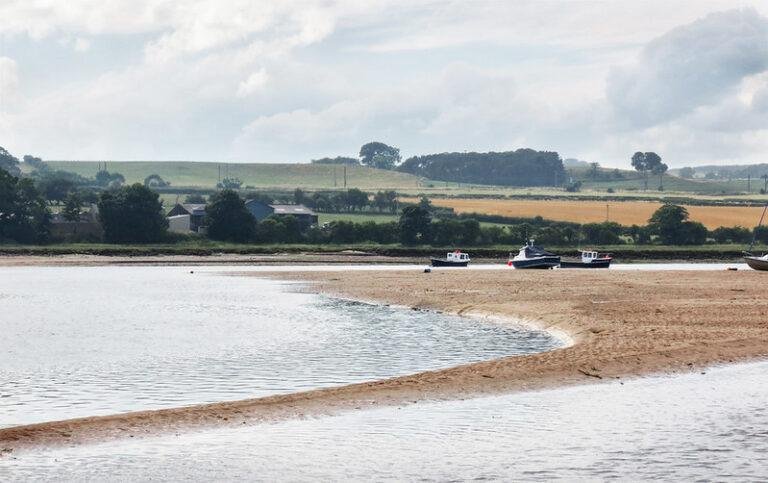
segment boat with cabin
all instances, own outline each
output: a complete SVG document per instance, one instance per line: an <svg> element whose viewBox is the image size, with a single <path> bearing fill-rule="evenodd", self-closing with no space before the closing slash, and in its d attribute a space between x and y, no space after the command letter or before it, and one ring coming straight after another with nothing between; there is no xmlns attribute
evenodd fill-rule
<svg viewBox="0 0 768 483"><path fill-rule="evenodd" d="M518 254L510 258L508 265L518 269L550 269L560 265L560 256L546 251L542 248L535 245L532 239L527 244L520 249Z"/></svg>
<svg viewBox="0 0 768 483"><path fill-rule="evenodd" d="M560 268L586 268L590 269L599 268L609 268L612 258L610 254L602 254L593 250L582 250L580 260L561 260L560 264Z"/></svg>
<svg viewBox="0 0 768 483"><path fill-rule="evenodd" d="M456 250L453 252L448 252L445 258L430 258L432 267L467 267L470 261L469 254Z"/></svg>

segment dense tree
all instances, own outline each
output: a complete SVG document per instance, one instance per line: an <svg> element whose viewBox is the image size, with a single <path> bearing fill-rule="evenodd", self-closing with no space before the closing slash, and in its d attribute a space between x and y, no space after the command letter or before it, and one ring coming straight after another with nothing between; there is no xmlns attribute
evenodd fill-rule
<svg viewBox="0 0 768 483"><path fill-rule="evenodd" d="M41 158L30 155L23 155L23 162L33 168L37 170L42 170L49 169L47 165Z"/></svg>
<svg viewBox="0 0 768 483"><path fill-rule="evenodd" d="M244 202L236 191L225 189L212 196L210 202L206 208L206 224L208 228L208 235L211 239L235 242L247 242L253 239L256 231L256 222L253 216L245 206Z"/></svg>
<svg viewBox="0 0 768 483"><path fill-rule="evenodd" d="M396 165L400 163L401 159L399 149L380 142L369 142L361 147L359 155L362 164L368 166L380 169L385 169L389 170L394 169Z"/></svg>
<svg viewBox="0 0 768 483"><path fill-rule="evenodd" d="M400 242L407 245L418 244L424 244L430 242L431 220L431 215L428 209L420 205L412 205L404 208L399 220Z"/></svg>
<svg viewBox="0 0 768 483"><path fill-rule="evenodd" d="M41 243L47 241L49 233L50 214L43 199L30 179L22 179L12 176L5 169L0 169L0 242L7 241L14 241L20 243Z"/></svg>
<svg viewBox="0 0 768 483"><path fill-rule="evenodd" d="M593 180L597 180L599 174L600 164L597 162L591 162L590 165L590 176Z"/></svg>
<svg viewBox="0 0 768 483"><path fill-rule="evenodd" d="M99 215L104 231L105 240L112 243L142 243L157 242L163 240L166 235L168 223L163 213L162 204L159 199L159 195L139 183L128 186L122 187L102 193L98 205Z"/></svg>
<svg viewBox="0 0 768 483"><path fill-rule="evenodd" d="M667 166L660 161L662 161L660 156L654 152L637 152L632 155L631 162L632 167L643 175L644 185L644 190L647 190L648 176L648 172L661 175L667 170Z"/></svg>
<svg viewBox="0 0 768 483"><path fill-rule="evenodd" d="M65 220L72 222L79 221L80 219L80 211L82 203L81 199L77 193L69 193L64 202L64 206L61 212Z"/></svg>
<svg viewBox="0 0 768 483"><path fill-rule="evenodd" d="M356 209L361 210L369 204L368 193L362 191L356 188L352 188L347 191L346 196L346 201L352 212Z"/></svg>
<svg viewBox="0 0 768 483"><path fill-rule="evenodd" d="M16 157L12 155L4 148L0 146L0 170L4 170L14 177L20 176L21 172L19 166L19 161Z"/></svg>
<svg viewBox="0 0 768 483"><path fill-rule="evenodd" d="M455 182L515 186L559 186L566 177L566 173L559 155L555 152L536 151L531 149L519 149L511 152L469 153L446 153L412 157L399 166L397 170L430 179Z"/></svg>
<svg viewBox="0 0 768 483"><path fill-rule="evenodd" d="M165 187L170 186L170 183L165 181L164 179L157 174L151 174L145 178L144 182L144 186L150 188L161 188Z"/></svg>
<svg viewBox="0 0 768 483"><path fill-rule="evenodd" d="M220 183L218 183L217 187L229 190L235 190L239 189L242 185L242 181L238 178L232 177L228 177L223 179Z"/></svg>
<svg viewBox="0 0 768 483"><path fill-rule="evenodd" d="M753 237L753 233L749 229L739 226L734 227L719 227L712 231L712 238L719 243L749 243Z"/></svg>
<svg viewBox="0 0 768 483"><path fill-rule="evenodd" d="M666 245L686 245L703 244L706 240L707 230L701 223L688 221L689 214L687 210L682 206L671 204L665 204L656 211L649 220L648 229L654 234L658 236L660 241Z"/></svg>
<svg viewBox="0 0 768 483"><path fill-rule="evenodd" d="M95 182L97 186L112 188L119 188L125 183L125 179L123 175L119 173L111 173L105 169L97 172L95 178Z"/></svg>

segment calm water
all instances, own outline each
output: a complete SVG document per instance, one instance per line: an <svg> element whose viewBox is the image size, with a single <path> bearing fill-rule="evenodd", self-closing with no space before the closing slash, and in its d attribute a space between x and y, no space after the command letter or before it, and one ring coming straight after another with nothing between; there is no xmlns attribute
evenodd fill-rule
<svg viewBox="0 0 768 483"><path fill-rule="evenodd" d="M717 369L673 378L647 378L633 381L443 403L425 403L404 407L359 411L338 416L212 431L8 456L0 459L0 473L10 479L73 480L220 480L236 479L266 481L407 480L595 480L618 479L628 481L659 479L666 481L728 480L735 481L764 481L768 475L768 362Z"/></svg>
<svg viewBox="0 0 768 483"><path fill-rule="evenodd" d="M58 419L247 398L373 380L502 356L549 350L563 343L550 335L497 324L437 314L348 302L289 291L287 285L251 277L235 277L216 274L223 268L147 267L28 267L0 269L0 427Z"/></svg>

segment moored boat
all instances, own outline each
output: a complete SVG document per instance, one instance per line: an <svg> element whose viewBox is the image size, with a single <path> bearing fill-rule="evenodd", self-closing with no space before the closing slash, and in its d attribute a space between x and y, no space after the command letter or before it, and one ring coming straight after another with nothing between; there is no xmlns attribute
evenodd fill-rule
<svg viewBox="0 0 768 483"><path fill-rule="evenodd" d="M560 268L587 268L591 269L598 268L609 268L612 258L609 254L600 254L599 252L587 250L588 251L581 251L581 258L579 261L573 260L561 260L560 264Z"/></svg>
<svg viewBox="0 0 768 483"><path fill-rule="evenodd" d="M745 261L749 267L755 270L768 271L768 254L759 257L748 253L745 253L744 257Z"/></svg>
<svg viewBox="0 0 768 483"><path fill-rule="evenodd" d="M519 253L513 257L508 261L508 265L510 265L517 269L550 269L560 265L560 257L541 248L534 245L533 240L523 247L519 249Z"/></svg>
<svg viewBox="0 0 768 483"><path fill-rule="evenodd" d="M469 255L460 251L461 250L455 250L457 251L447 253L445 258L430 258L432 267L467 267L470 261Z"/></svg>

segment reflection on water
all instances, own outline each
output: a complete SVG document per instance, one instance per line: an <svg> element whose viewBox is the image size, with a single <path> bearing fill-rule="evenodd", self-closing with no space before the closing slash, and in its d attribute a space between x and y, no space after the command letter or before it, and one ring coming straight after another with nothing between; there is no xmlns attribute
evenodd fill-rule
<svg viewBox="0 0 768 483"><path fill-rule="evenodd" d="M548 350L561 344L548 334L450 316L334 300L309 294L287 292L279 283L250 277L229 277L183 267L82 267L54 268L0 268L0 427L65 418L255 397L377 379L503 356Z"/></svg>
<svg viewBox="0 0 768 483"><path fill-rule="evenodd" d="M481 479L528 480L574 479L671 480L764 480L768 473L768 362L717 369L673 378L651 378L632 381L444 403L427 403L399 408L385 408L303 421L294 421L32 453L21 453L0 459L0 472L9 478L117 480L297 480L458 480Z"/></svg>

